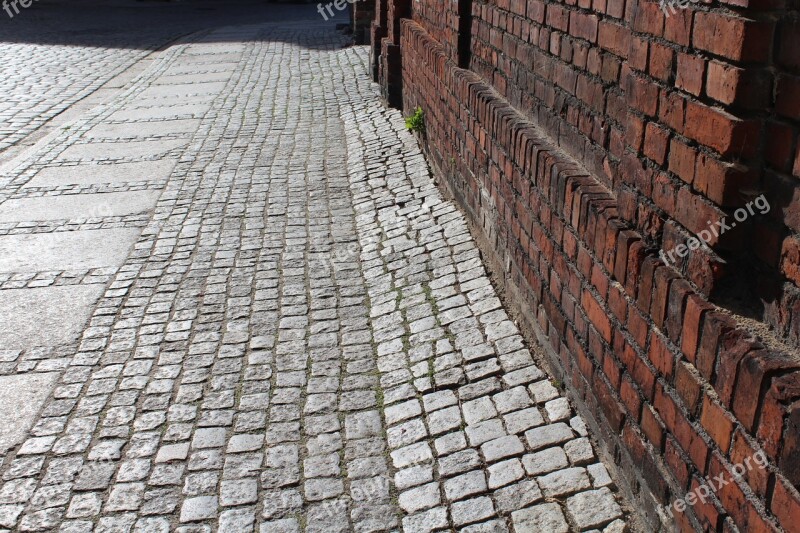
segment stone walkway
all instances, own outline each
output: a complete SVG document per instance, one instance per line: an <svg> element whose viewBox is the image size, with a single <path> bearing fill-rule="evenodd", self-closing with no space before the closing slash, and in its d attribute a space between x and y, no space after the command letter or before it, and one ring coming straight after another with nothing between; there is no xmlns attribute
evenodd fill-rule
<svg viewBox="0 0 800 533"><path fill-rule="evenodd" d="M351 46L328 25L290 23L228 27L168 48L116 98L81 117L4 177L0 213L0 389L15 391L2 403L0 441L5 445L0 490L0 527L21 531L260 532L438 531L497 532L626 531L625 519L607 471L595 455L584 424L534 361L493 289L462 215L438 193L419 148L396 111L385 109L367 75L367 48Z"/></svg>

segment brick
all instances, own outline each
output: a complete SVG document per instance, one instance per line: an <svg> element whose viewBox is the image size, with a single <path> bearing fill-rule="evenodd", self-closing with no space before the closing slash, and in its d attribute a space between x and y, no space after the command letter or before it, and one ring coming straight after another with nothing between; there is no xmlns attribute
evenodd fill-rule
<svg viewBox="0 0 800 533"><path fill-rule="evenodd" d="M585 291L582 296L581 300L581 304L586 313L589 320L595 327L602 337L607 343L611 342L612 327L607 313L602 306L592 294Z"/></svg>
<svg viewBox="0 0 800 533"><path fill-rule="evenodd" d="M648 354L648 358L655 368L670 382L673 373L674 357L668 347L664 338L656 332L651 336L650 347Z"/></svg>
<svg viewBox="0 0 800 533"><path fill-rule="evenodd" d="M683 328L681 338L681 348L682 352L692 364L695 362L700 339L701 328L703 323L703 318L705 313L713 309L713 306L705 301L699 295L693 294L688 296L685 311L683 318Z"/></svg>
<svg viewBox="0 0 800 533"><path fill-rule="evenodd" d="M778 62L785 67L800 70L800 47L797 46L797 36L800 35L800 20L783 19L780 24L779 29L780 37L777 54Z"/></svg>
<svg viewBox="0 0 800 533"><path fill-rule="evenodd" d="M759 416L759 425L756 435L767 454L772 458L776 458L783 441L784 422L786 415L786 405L793 400L800 398L800 380L795 372L789 375L774 378L762 401L761 412Z"/></svg>
<svg viewBox="0 0 800 533"><path fill-rule="evenodd" d="M688 412L691 417L695 416L701 395L702 389L701 377L693 367L685 361L679 361L675 368L675 385L676 392L686 407Z"/></svg>
<svg viewBox="0 0 800 533"><path fill-rule="evenodd" d="M657 114L659 95L659 87L653 82L645 78L635 75L632 71L628 71L628 74L623 73L623 79L625 82L624 88L627 95L629 103L632 107L648 116L653 117Z"/></svg>
<svg viewBox="0 0 800 533"><path fill-rule="evenodd" d="M770 476L770 472L764 465L766 461L766 455L743 430L740 426L734 433L733 442L730 452L730 459L733 464L742 464L749 467L743 476L751 488L758 497L762 499L766 498L768 480ZM758 452L759 456L755 457Z"/></svg>
<svg viewBox="0 0 800 533"><path fill-rule="evenodd" d="M782 172L790 172L793 159L793 149L795 133L791 126L787 124L776 122L768 122L766 126L766 133L767 137L770 141L765 148L765 157L767 162L775 169Z"/></svg>
<svg viewBox="0 0 800 533"><path fill-rule="evenodd" d="M669 139L669 131L654 124L656 123L648 122L645 130L644 149L644 154L658 164L663 165L666 159L666 155Z"/></svg>
<svg viewBox="0 0 800 533"><path fill-rule="evenodd" d="M648 439L655 447L659 451L663 450L664 442L664 429L663 425L653 410L648 404L643 409L640 423L643 432Z"/></svg>
<svg viewBox="0 0 800 533"><path fill-rule="evenodd" d="M727 207L736 207L744 205L746 200L750 200L751 196L746 196L741 192L755 190L757 186L759 175L755 170L737 163L722 162L706 154L700 154L697 160L695 176L695 188L719 205Z"/></svg>
<svg viewBox="0 0 800 533"><path fill-rule="evenodd" d="M773 373L785 371L799 367L796 363L781 354L765 350L756 350L746 354L739 363L738 374L732 402L733 411L740 422L748 431L755 431L754 427L759 400L766 391L769 385L769 378Z"/></svg>
<svg viewBox="0 0 800 533"><path fill-rule="evenodd" d="M694 47L736 61L766 61L768 57L772 38L773 27L772 23L756 21L729 15L717 11L709 12L698 11L695 15L695 19L692 40Z"/></svg>
<svg viewBox="0 0 800 533"><path fill-rule="evenodd" d="M678 190L677 207L676 205L675 219L685 226L688 230L695 234L708 229L709 225L709 221L713 224L725 218L725 214L715 206L711 204L702 196L692 193L686 186ZM719 238L712 235L707 244L712 247L716 245Z"/></svg>
<svg viewBox="0 0 800 533"><path fill-rule="evenodd" d="M751 352L762 348L758 343L754 341L741 330L734 330L729 334L722 336L719 348L719 353L713 383L715 389L718 393L720 402L726 407L731 407L739 364L745 356Z"/></svg>
<svg viewBox="0 0 800 533"><path fill-rule="evenodd" d="M734 426L734 422L726 411L709 396L705 395L703 399L703 403L700 422L703 427L725 455L729 451Z"/></svg>
<svg viewBox="0 0 800 533"><path fill-rule="evenodd" d="M714 312L712 313L706 313L703 325L703 330L698 348L695 367L706 380L710 380L716 363L718 350L723 338L730 335L736 327L735 322L728 317L719 313Z"/></svg>
<svg viewBox="0 0 800 533"><path fill-rule="evenodd" d="M669 17L666 17L664 31L664 37L669 41L685 47L690 45L693 20L693 10L687 9L678 9L675 13L671 13Z"/></svg>
<svg viewBox="0 0 800 533"><path fill-rule="evenodd" d="M724 156L752 157L755 153L756 145L753 141L758 135L758 123L753 120L742 120L724 111L709 107L698 102L687 102L685 128L685 135L715 150Z"/></svg>
<svg viewBox="0 0 800 533"><path fill-rule="evenodd" d="M796 486L800 485L800 402L797 402L788 408L789 412L786 423L785 439L783 445L780 460L778 465L782 474L786 476L791 483Z"/></svg>
<svg viewBox="0 0 800 533"><path fill-rule="evenodd" d="M678 139L674 138L670 141L669 162L669 170L675 174L686 183L691 185L694 181L697 155L697 150L690 147Z"/></svg>
<svg viewBox="0 0 800 533"><path fill-rule="evenodd" d="M648 72L655 78L665 82L669 80L672 74L672 67L675 53L672 48L663 45L659 43L653 42L650 47L650 58L648 64Z"/></svg>
<svg viewBox="0 0 800 533"><path fill-rule="evenodd" d="M778 79L776 93L776 101L775 106L778 114L791 119L800 119L800 77L784 75Z"/></svg>
<svg viewBox="0 0 800 533"><path fill-rule="evenodd" d="M659 106L659 120L672 129L679 133L684 133L684 128L686 101L684 97L677 92L662 90L660 95Z"/></svg>
<svg viewBox="0 0 800 533"><path fill-rule="evenodd" d="M753 68L742 68L713 60L708 63L708 70L706 86L706 93L709 97L726 105L733 105L746 109L757 109L768 105L772 87L770 74L766 71Z"/></svg>
<svg viewBox="0 0 800 533"><path fill-rule="evenodd" d="M604 21L600 21L598 28L598 43L600 47L611 52L620 57L627 57L628 51L630 47L630 30L620 25Z"/></svg>
<svg viewBox="0 0 800 533"><path fill-rule="evenodd" d="M699 96L702 91L703 84L706 65L706 61L702 58L692 54L679 53L677 59L677 72L675 85L695 96Z"/></svg>
<svg viewBox="0 0 800 533"><path fill-rule="evenodd" d="M776 476L776 480L770 504L770 509L776 517L781 525L787 530L792 530L790 529L800 522L800 495L795 488L790 485L782 476Z"/></svg>
<svg viewBox="0 0 800 533"><path fill-rule="evenodd" d="M659 5L654 2L641 2L637 4L629 2L629 8L634 9L630 6L635 6L634 16L633 17L632 26L635 31L658 37L662 36L664 26L665 16Z"/></svg>
<svg viewBox="0 0 800 533"><path fill-rule="evenodd" d="M595 43L597 41L598 29L598 19L596 15L592 14L587 14L575 11L571 13L570 20L569 32L572 36L587 40L591 43Z"/></svg>
<svg viewBox="0 0 800 533"><path fill-rule="evenodd" d="M697 499L692 507L694 512L701 524L705 524L709 531L718 531L723 517L718 510L714 502L716 501L712 494L703 499ZM708 482L700 479L696 476L692 476L689 490L698 495L699 486L703 485L708 486Z"/></svg>
<svg viewBox="0 0 800 533"><path fill-rule="evenodd" d="M787 278L800 287L800 237L794 236L787 236L784 240L782 245L780 259L780 267L781 271Z"/></svg>
<svg viewBox="0 0 800 533"><path fill-rule="evenodd" d="M689 462L673 437L669 436L665 437L664 456L664 460L674 477L678 480L679 488L685 490L688 486L690 477L688 465Z"/></svg>

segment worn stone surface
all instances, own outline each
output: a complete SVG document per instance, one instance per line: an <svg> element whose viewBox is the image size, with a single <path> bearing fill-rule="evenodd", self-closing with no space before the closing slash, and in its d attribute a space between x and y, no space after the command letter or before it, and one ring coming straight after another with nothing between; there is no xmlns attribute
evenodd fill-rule
<svg viewBox="0 0 800 533"><path fill-rule="evenodd" d="M103 285L88 285L5 290L0 290L0 344L1 349L21 350L45 346L56 346L75 342L80 337L91 314L92 308L103 292Z"/></svg>
<svg viewBox="0 0 800 533"><path fill-rule="evenodd" d="M58 372L22 375L4 376L0 377L0 453L4 453L8 449L21 443L33 424L40 409L52 390L58 377Z"/></svg>
<svg viewBox="0 0 800 533"><path fill-rule="evenodd" d="M438 192L417 143L398 112L385 109L367 76L367 48L353 46L328 23L234 25L176 43L155 57L134 84L42 147L42 157L19 169L0 211L20 225L0 226L10 232L82 234L99 227L136 227L135 243L98 286L97 303L59 359L58 383L23 441L3 459L0 520L7 528L136 531L397 531L461 530L472 532L567 531L567 519L589 524L585 502L601 497L606 510L618 504L567 399L553 392L498 298L462 215ZM96 196L138 212L129 220L115 211L77 222ZM30 355L1 346L0 357L28 370ZM6 282L56 283L70 276L36 273ZM70 220L50 227L35 221L55 206ZM598 524L626 517L603 512ZM99 173L78 180L79 172L62 167ZM21 203L44 206L23 212Z"/></svg>

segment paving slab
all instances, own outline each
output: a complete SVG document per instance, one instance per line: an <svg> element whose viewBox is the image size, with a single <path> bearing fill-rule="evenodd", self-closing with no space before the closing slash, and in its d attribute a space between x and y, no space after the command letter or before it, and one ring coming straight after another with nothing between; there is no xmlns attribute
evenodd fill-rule
<svg viewBox="0 0 800 533"><path fill-rule="evenodd" d="M194 83L174 84L167 86L156 86L146 89L139 94L140 99L163 98L177 98L190 95L212 95L217 94L225 88L227 82L218 82L208 83Z"/></svg>
<svg viewBox="0 0 800 533"><path fill-rule="evenodd" d="M186 119L184 120L171 120L148 122L138 122L118 124L103 124L96 126L83 135L86 138L102 138L106 139L115 138L153 137L168 134L190 133L195 132L201 121L194 119Z"/></svg>
<svg viewBox="0 0 800 533"><path fill-rule="evenodd" d="M225 82L230 78L231 72L216 72L210 73L189 74L191 73L181 74L165 75L153 81L155 86L166 86L185 85L190 84L196 86L197 89L202 89L203 84L211 84L221 82Z"/></svg>
<svg viewBox="0 0 800 533"><path fill-rule="evenodd" d="M180 139L172 140L159 140L124 142L95 142L73 145L59 155L58 160L74 161L79 160L101 160L131 158L153 157L167 153L178 148L184 147L189 141Z"/></svg>
<svg viewBox="0 0 800 533"><path fill-rule="evenodd" d="M161 191L140 191L73 195L47 196L28 198L13 199L0 204L0 222L13 222L59 220L81 220L105 217L122 216L146 212L154 208Z"/></svg>
<svg viewBox="0 0 800 533"><path fill-rule="evenodd" d="M108 229L87 230L33 234L21 234L0 236L0 272L11 272L26 273L48 271L79 270L119 266L123 264L141 231L136 228L116 228Z"/></svg>
<svg viewBox="0 0 800 533"><path fill-rule="evenodd" d="M87 285L83 286L71 286L4 290L0 291L0 349L22 350L37 347L54 347L73 343L78 339L91 313L93 306L106 289L101 285Z"/></svg>
<svg viewBox="0 0 800 533"><path fill-rule="evenodd" d="M0 376L0 455L24 441L45 401L52 391L60 375L57 371L47 373L35 373L5 376Z"/></svg>
<svg viewBox="0 0 800 533"><path fill-rule="evenodd" d="M168 105L162 105L159 101L159 104L152 107L133 107L127 110L120 111L115 113L110 116L110 120L115 121L161 121L171 119L176 117L187 118L201 118L208 112L209 106L206 100L183 104L179 96L173 100L178 104Z"/></svg>
<svg viewBox="0 0 800 533"><path fill-rule="evenodd" d="M104 164L85 164L65 166L64 165L47 167L42 168L24 187L42 187L72 185L110 184L162 180L168 178L176 163L175 159L164 159L160 160L126 163Z"/></svg>

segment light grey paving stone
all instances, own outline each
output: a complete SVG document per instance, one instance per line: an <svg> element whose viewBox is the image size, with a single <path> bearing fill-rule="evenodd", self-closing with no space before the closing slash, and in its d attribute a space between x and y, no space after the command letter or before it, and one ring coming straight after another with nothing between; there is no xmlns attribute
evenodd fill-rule
<svg viewBox="0 0 800 533"><path fill-rule="evenodd" d="M507 533L509 530L507 525L501 520L490 520L490 521L465 527L460 530L460 533Z"/></svg>
<svg viewBox="0 0 800 533"><path fill-rule="evenodd" d="M298 520L293 517L291 518L286 518L262 523L259 529L259 533L300 533L300 526Z"/></svg>
<svg viewBox="0 0 800 533"><path fill-rule="evenodd" d="M117 142L94 142L86 144L76 144L71 146L59 155L58 160L66 161L85 160L98 160L151 157L166 153L172 150L184 147L188 141L179 139L172 140Z"/></svg>
<svg viewBox="0 0 800 533"><path fill-rule="evenodd" d="M476 470L448 479L443 484L445 495L448 501L454 501L485 492L487 489L485 474L480 470Z"/></svg>
<svg viewBox="0 0 800 533"><path fill-rule="evenodd" d="M555 471L536 479L545 496L550 497L556 497L577 492L590 488L591 484L585 469L580 467L574 467Z"/></svg>
<svg viewBox="0 0 800 533"><path fill-rule="evenodd" d="M3 423L0 427L0 450L5 451L23 442L28 432L34 424L37 414L55 386L59 373L24 374L0 377L0 419Z"/></svg>
<svg viewBox="0 0 800 533"><path fill-rule="evenodd" d="M481 445L481 451L486 461L490 463L516 455L520 455L526 450L520 438L514 435L509 435L485 443Z"/></svg>
<svg viewBox="0 0 800 533"><path fill-rule="evenodd" d="M0 347L26 349L39 346L46 347L60 346L76 342L89 317L92 307L102 294L104 289L99 285L87 285L26 289L17 289L0 291L0 314L3 318L4 326L0 331Z"/></svg>
<svg viewBox="0 0 800 533"><path fill-rule="evenodd" d="M558 504L554 503L544 503L513 512L511 516L516 531L529 531L533 532L544 531L555 533L568 533L569 527L562 511Z"/></svg>
<svg viewBox="0 0 800 533"><path fill-rule="evenodd" d="M191 103L174 103L170 106L165 103L153 103L153 107L144 107L122 110L110 115L109 120L114 121L132 121L139 120L146 121L164 120L180 118L198 119L203 118L211 106L202 99L199 101L195 101ZM82 156L86 152L77 152L68 155L72 157L76 155ZM97 157L103 158L102 152Z"/></svg>
<svg viewBox="0 0 800 533"><path fill-rule="evenodd" d="M242 508L223 511L219 517L219 531L226 531L246 533L250 533L254 531L255 521L255 510L251 508Z"/></svg>
<svg viewBox="0 0 800 533"><path fill-rule="evenodd" d="M525 436L529 446L534 450L564 442L574 437L571 428L562 422L557 423L533 428L525 432Z"/></svg>
<svg viewBox="0 0 800 533"><path fill-rule="evenodd" d="M105 217L117 217L149 212L153 209L161 191L142 190L144 191L115 192L91 194L50 196L14 199L8 200L0 205L0 222L17 222L63 220L84 220Z"/></svg>
<svg viewBox="0 0 800 533"><path fill-rule="evenodd" d="M246 478L237 480L223 480L220 485L220 492L219 501L221 506L234 506L258 502L258 483L256 479L252 478Z"/></svg>
<svg viewBox="0 0 800 533"><path fill-rule="evenodd" d="M187 458L189 450L189 443L185 442L186 443L171 444L163 446L159 449L155 459L156 463L164 463L174 461L182 461Z"/></svg>
<svg viewBox="0 0 800 533"><path fill-rule="evenodd" d="M217 516L218 500L216 496L198 496L200 497L188 498L182 503L180 517L180 522L190 522L214 518Z"/></svg>
<svg viewBox="0 0 800 533"><path fill-rule="evenodd" d="M51 166L42 168L24 187L42 187L72 185L109 184L116 183L154 181L167 179L175 166L177 160L171 159L162 159L162 160L107 164L85 164L70 166ZM147 125L158 125L162 123L142 123L141 126ZM111 128L112 124L106 127ZM117 127L122 125L113 125Z"/></svg>
<svg viewBox="0 0 800 533"><path fill-rule="evenodd" d="M567 499L566 504L567 511L572 521L582 530L594 527L600 527L622 516L622 512L613 495L607 487L596 490L586 491L575 495Z"/></svg>
<svg viewBox="0 0 800 533"><path fill-rule="evenodd" d="M453 523L457 526L461 526L481 521L491 517L495 514L494 506L490 498L485 496L457 502L451 505L451 512Z"/></svg>
<svg viewBox="0 0 800 533"><path fill-rule="evenodd" d="M559 447L552 447L530 454L528 454L522 457L522 462L528 475L538 475L545 474L560 469L567 468L569 464L567 456L563 449Z"/></svg>
<svg viewBox="0 0 800 533"><path fill-rule="evenodd" d="M505 435L505 431L501 420L497 419L485 420L476 424L468 426L465 429L470 445L474 446L478 446L484 443L501 437Z"/></svg>
<svg viewBox="0 0 800 533"><path fill-rule="evenodd" d="M398 502L400 506L406 513L410 514L437 506L441 503L441 497L438 483L433 482L401 492L398 498Z"/></svg>
<svg viewBox="0 0 800 533"><path fill-rule="evenodd" d="M549 380L545 379L532 384L528 388L535 400L539 404L543 404L548 401L553 399L559 397L559 391L552 384Z"/></svg>
<svg viewBox="0 0 800 533"><path fill-rule="evenodd" d="M446 507L437 507L420 513L410 515L403 518L402 524L405 531L411 531L425 533L449 527Z"/></svg>
<svg viewBox="0 0 800 533"><path fill-rule="evenodd" d="M593 486L596 488L611 486L613 482L605 466L601 463L587 465L587 470L592 481Z"/></svg>
<svg viewBox="0 0 800 533"><path fill-rule="evenodd" d="M506 513L518 510L542 499L542 493L534 479L525 479L516 484L501 488L497 490L493 493L493 497L498 507L498 509Z"/></svg>
<svg viewBox="0 0 800 533"><path fill-rule="evenodd" d="M195 132L200 124L200 120L184 119L186 120L180 120L145 122L122 123L118 124L101 124L94 127L84 134L84 138L95 139L134 138L139 137L144 138L162 136L166 134L191 133Z"/></svg>
<svg viewBox="0 0 800 533"><path fill-rule="evenodd" d="M570 418L572 413L571 408L567 399L562 397L562 398L553 399L545 403L544 408L548 418L551 423L566 420Z"/></svg>
<svg viewBox="0 0 800 533"><path fill-rule="evenodd" d="M564 444L564 449L570 461L574 465L584 465L594 460L594 453L591 443L588 438L584 437L584 438L575 439Z"/></svg>
<svg viewBox="0 0 800 533"><path fill-rule="evenodd" d="M525 475L525 471L519 459L511 459L490 465L488 469L489 479L488 488L495 489L501 487L522 479Z"/></svg>

